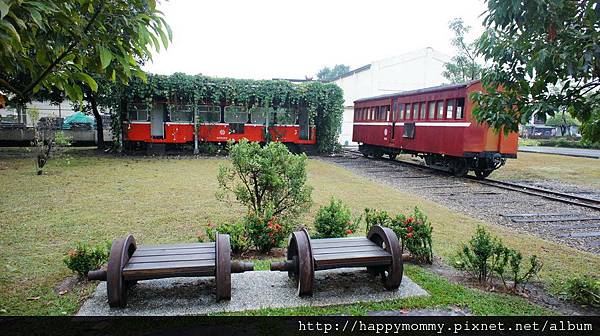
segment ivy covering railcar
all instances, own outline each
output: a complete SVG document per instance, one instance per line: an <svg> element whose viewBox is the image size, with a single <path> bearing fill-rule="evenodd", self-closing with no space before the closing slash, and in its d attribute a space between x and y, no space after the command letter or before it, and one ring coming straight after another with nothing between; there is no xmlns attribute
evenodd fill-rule
<svg viewBox="0 0 600 336"><path fill-rule="evenodd" d="M258 142L278 141L304 145L315 145L318 152L331 152L336 146L343 114L343 91L335 84L312 82L297 84L282 80L245 80L225 78L215 78L198 75L188 75L177 73L169 76L159 75L148 75L147 81L135 80L121 89L120 114L120 123L123 127L123 138L125 142L158 143L226 142L230 140L236 141L243 138Z"/></svg>

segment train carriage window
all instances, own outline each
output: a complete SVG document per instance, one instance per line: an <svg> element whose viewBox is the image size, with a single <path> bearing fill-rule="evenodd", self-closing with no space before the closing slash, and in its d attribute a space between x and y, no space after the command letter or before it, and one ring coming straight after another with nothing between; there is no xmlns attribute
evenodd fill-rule
<svg viewBox="0 0 600 336"><path fill-rule="evenodd" d="M397 118L393 118L398 115L398 102L396 101L393 102L392 115L392 120L394 120Z"/></svg>
<svg viewBox="0 0 600 336"><path fill-rule="evenodd" d="M199 122L202 123L219 123L221 120L221 106L205 105L197 105L196 108L198 112Z"/></svg>
<svg viewBox="0 0 600 336"><path fill-rule="evenodd" d="M267 117L269 117L269 123L273 123L273 117L270 115L274 112L272 108L262 107L254 107L250 109L250 123L252 124L263 125L267 122Z"/></svg>
<svg viewBox="0 0 600 336"><path fill-rule="evenodd" d="M193 105L174 104L170 104L169 106L170 118L171 122L193 122Z"/></svg>
<svg viewBox="0 0 600 336"><path fill-rule="evenodd" d="M143 104L130 104L128 107L128 119L131 121L149 121L149 110L147 105L142 103Z"/></svg>
<svg viewBox="0 0 600 336"><path fill-rule="evenodd" d="M443 119L444 115L444 101L437 101L437 119Z"/></svg>
<svg viewBox="0 0 600 336"><path fill-rule="evenodd" d="M428 103L429 107L429 113L428 118L430 119L434 119L435 117L436 106L436 102L433 101Z"/></svg>
<svg viewBox="0 0 600 336"><path fill-rule="evenodd" d="M398 111L396 116L396 120L403 120L404 116L404 104L400 103L398 106Z"/></svg>
<svg viewBox="0 0 600 336"><path fill-rule="evenodd" d="M248 109L243 106L226 106L224 112L224 123L248 123Z"/></svg>
<svg viewBox="0 0 600 336"><path fill-rule="evenodd" d="M297 121L298 117L298 112L291 109L282 108L278 108L273 112L274 116L274 120L280 125L295 125L299 123Z"/></svg>
<svg viewBox="0 0 600 336"><path fill-rule="evenodd" d="M463 119L464 115L464 109L465 99L463 98L458 98L456 104L456 108L455 119Z"/></svg>
<svg viewBox="0 0 600 336"><path fill-rule="evenodd" d="M416 103L412 103L411 105L407 104L406 111L406 119L408 120L412 119L413 115L413 112L411 112L417 108L417 104Z"/></svg>
<svg viewBox="0 0 600 336"><path fill-rule="evenodd" d="M453 99L449 100L447 100L446 109L446 119L452 119L453 115L453 108L455 104L455 100Z"/></svg>
<svg viewBox="0 0 600 336"><path fill-rule="evenodd" d="M426 103L424 102L422 102L420 106L420 119L422 120L426 119Z"/></svg>

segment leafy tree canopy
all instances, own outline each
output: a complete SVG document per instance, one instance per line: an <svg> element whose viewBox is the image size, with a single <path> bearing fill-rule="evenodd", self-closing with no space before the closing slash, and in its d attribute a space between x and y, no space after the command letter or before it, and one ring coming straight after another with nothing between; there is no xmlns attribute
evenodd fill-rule
<svg viewBox="0 0 600 336"><path fill-rule="evenodd" d="M30 101L32 96L41 89L64 91L71 100L83 100L83 87L87 85L94 93L98 88L98 84L92 75L96 74L109 79L127 82L133 75L144 79L145 75L139 66L151 57L150 48L154 47L158 51L162 46L166 47L171 39L171 32L160 11L157 10L155 0L76 0L51 1L33 0L29 1L11 0L0 0L0 88L12 98L21 103Z"/></svg>
<svg viewBox="0 0 600 336"><path fill-rule="evenodd" d="M452 40L452 45L456 48L457 54L450 59L452 60L444 65L445 69L442 74L447 79L452 83L461 83L481 78L482 66L476 61L476 42L467 42L465 39L465 35L470 31L470 27L465 25L461 18L455 18L449 22L448 27L454 32L455 36Z"/></svg>
<svg viewBox="0 0 600 336"><path fill-rule="evenodd" d="M477 121L489 123L493 128L516 132L519 124L527 122L533 113L546 113L551 116L564 109L583 123L582 130L584 137L591 142L600 141L600 46L600 4L596 1L546 0L520 1L487 0L488 8L484 23L487 28L479 40L478 51L491 65L482 78L486 93L472 95L478 104L474 111Z"/></svg>
<svg viewBox="0 0 600 336"><path fill-rule="evenodd" d="M350 67L346 65L342 64L338 64L333 67L334 68L325 67L322 69L317 73L317 77L319 80L326 81L331 80L345 73L350 71Z"/></svg>

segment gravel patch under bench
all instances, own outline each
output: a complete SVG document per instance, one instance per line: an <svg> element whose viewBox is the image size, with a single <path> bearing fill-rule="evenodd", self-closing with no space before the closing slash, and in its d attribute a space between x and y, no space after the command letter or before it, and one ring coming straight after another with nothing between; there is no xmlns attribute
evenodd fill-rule
<svg viewBox="0 0 600 336"><path fill-rule="evenodd" d="M266 308L279 308L309 306L323 306L361 302L375 302L417 296L425 296L430 294L404 275L400 288L394 291L386 291L379 277L372 276L362 269L343 269L320 271L315 273L315 290L312 297L297 297L295 285L284 272L254 271L232 275L232 301L215 302L214 278L175 278L141 281L129 291L128 304L125 309L112 309L107 304L106 283L100 283L95 292L83 305L77 315L82 316L164 315L198 315L222 312L233 312Z"/></svg>

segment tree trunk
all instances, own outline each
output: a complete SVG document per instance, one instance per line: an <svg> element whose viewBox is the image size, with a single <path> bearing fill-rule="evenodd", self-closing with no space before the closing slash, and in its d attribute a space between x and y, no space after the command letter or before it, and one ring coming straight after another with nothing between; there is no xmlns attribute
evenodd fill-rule
<svg viewBox="0 0 600 336"><path fill-rule="evenodd" d="M101 150L105 149L105 146L103 134L103 124L102 117L99 112L98 110L96 98L95 94L91 93L88 96L88 97L96 123L97 133L97 148Z"/></svg>

